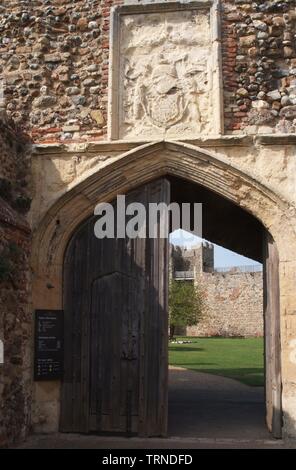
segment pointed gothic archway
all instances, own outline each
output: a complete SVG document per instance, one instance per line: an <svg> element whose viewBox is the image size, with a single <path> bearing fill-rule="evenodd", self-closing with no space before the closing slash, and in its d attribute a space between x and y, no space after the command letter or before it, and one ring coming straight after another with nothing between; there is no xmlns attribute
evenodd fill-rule
<svg viewBox="0 0 296 470"><path fill-rule="evenodd" d="M142 146L118 157L110 164L75 187L52 207L36 233L33 263L39 294L35 302L35 308L62 308L62 279L63 259L66 246L77 225L91 215L95 205L100 201L111 201L117 193L121 194L164 175L173 175L198 184L218 195L235 206L240 207L257 219L272 233L277 242L277 225L286 219L287 230L292 230L287 215L288 205L270 190L222 159L194 146L172 142L162 142ZM271 384L269 422L273 422L273 416L280 416L279 401L280 373L278 368L280 351L273 348L279 346L278 336L279 312L279 304L278 299L268 301L270 315L275 320L270 323L273 330L269 335L273 352L272 357L277 359L277 367L273 364L270 370ZM49 294L46 288L46 283L50 283L54 288ZM267 278L275 282L277 275L272 275ZM278 421L276 434L280 435ZM273 262L269 264L274 268L277 265ZM44 296L39 296L43 290Z"/></svg>

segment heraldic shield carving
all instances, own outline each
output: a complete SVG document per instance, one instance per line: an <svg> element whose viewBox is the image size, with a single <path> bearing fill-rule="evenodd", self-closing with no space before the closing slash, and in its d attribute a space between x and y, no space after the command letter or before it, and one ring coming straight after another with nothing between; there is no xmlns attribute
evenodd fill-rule
<svg viewBox="0 0 296 470"><path fill-rule="evenodd" d="M183 6L181 10L173 11L162 8L157 12L137 13L137 10L120 17L118 34L117 38L119 51L117 64L113 64L113 93L117 92L118 132L116 138L125 139L179 138L193 138L200 135L217 133L217 80L217 70L216 57L213 51L213 43L210 8L190 8ZM118 78L114 87L114 77L116 73ZM113 123L115 118L113 108Z"/></svg>
<svg viewBox="0 0 296 470"><path fill-rule="evenodd" d="M148 117L154 126L167 129L178 122L183 118L186 108L182 82L179 80L175 66L175 64L171 64L161 55L158 63L153 70L150 66L146 72L149 76L149 80L142 84L139 96L134 96L135 100L141 100L134 105L139 108L139 115L142 115L141 110Z"/></svg>

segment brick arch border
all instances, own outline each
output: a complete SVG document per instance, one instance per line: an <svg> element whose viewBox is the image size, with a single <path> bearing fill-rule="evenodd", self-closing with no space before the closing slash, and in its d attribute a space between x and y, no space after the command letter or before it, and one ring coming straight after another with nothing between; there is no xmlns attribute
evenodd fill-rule
<svg viewBox="0 0 296 470"><path fill-rule="evenodd" d="M289 345L296 335L296 303L294 292L294 284L296 276L296 263L293 259L296 248L296 221L295 208L277 194L250 175L243 172L235 166L228 163L225 158L190 144L168 141L162 141L142 145L114 158L110 163L72 188L50 208L33 234L32 266L33 274L33 309L61 309L63 288L62 284L64 255L68 242L80 223L91 215L97 203L111 201L118 194L123 194L136 187L166 174L180 177L191 182L195 182L211 190L236 204L260 220L277 244L279 257L280 301L281 323L281 342L283 385L283 411L286 411L287 433L296 435L296 390L293 386L296 366L290 364L288 359L291 352Z"/></svg>

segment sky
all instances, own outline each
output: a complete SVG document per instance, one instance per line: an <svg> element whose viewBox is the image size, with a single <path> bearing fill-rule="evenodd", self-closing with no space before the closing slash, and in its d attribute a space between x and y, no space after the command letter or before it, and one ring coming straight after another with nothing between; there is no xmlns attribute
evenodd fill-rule
<svg viewBox="0 0 296 470"><path fill-rule="evenodd" d="M226 249L218 245L214 244L214 268L227 267L241 266L252 265L260 265L259 263L253 260L240 255L236 253ZM202 240L202 239L186 232L180 229L181 230L177 230L170 235L170 242L175 245L184 246L190 247L199 244Z"/></svg>

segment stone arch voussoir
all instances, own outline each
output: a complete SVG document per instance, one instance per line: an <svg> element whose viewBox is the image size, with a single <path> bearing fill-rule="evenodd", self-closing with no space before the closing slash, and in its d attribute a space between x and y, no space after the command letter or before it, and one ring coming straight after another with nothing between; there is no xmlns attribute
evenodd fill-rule
<svg viewBox="0 0 296 470"><path fill-rule="evenodd" d="M39 293L33 302L37 308L61 308L62 296L62 274L64 253L68 242L76 227L85 219L92 214L96 203L111 201L114 197L160 176L168 174L202 185L238 205L256 217L271 233L281 249L285 250L284 238L293 236L296 239L291 217L295 216L294 209L278 195L246 173L231 165L223 158L204 149L185 143L162 141L142 145L117 157L109 164L73 187L52 206L34 232L32 265L36 286L34 291ZM280 234L280 229L285 226L285 237Z"/></svg>

